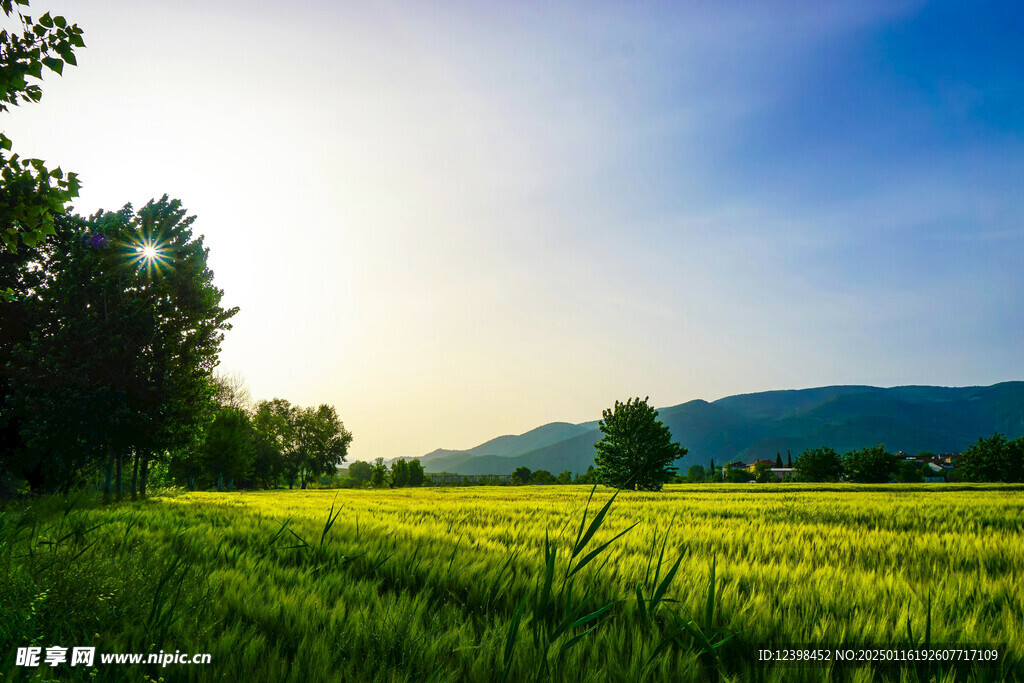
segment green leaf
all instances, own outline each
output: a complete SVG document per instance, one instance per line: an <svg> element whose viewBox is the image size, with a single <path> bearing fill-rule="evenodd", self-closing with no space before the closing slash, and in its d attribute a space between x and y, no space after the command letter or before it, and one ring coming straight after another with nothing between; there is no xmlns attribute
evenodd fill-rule
<svg viewBox="0 0 1024 683"><path fill-rule="evenodd" d="M514 611L510 622L503 653L504 670L502 680L507 682L511 669L513 652L521 621L523 610L527 599L525 595L517 605Z"/></svg>
<svg viewBox="0 0 1024 683"><path fill-rule="evenodd" d="M63 49L59 49L57 50L65 62L73 66L77 66L77 61L72 50L68 47L64 47Z"/></svg>
<svg viewBox="0 0 1024 683"><path fill-rule="evenodd" d="M52 28L54 24L53 20L48 12L47 12L38 19L38 23L47 28Z"/></svg>
<svg viewBox="0 0 1024 683"><path fill-rule="evenodd" d="M592 521L586 532L582 538L577 544L573 551L572 558L575 558L583 549L601 526L608 511L619 491L616 491L606 503Z"/></svg>
<svg viewBox="0 0 1024 683"><path fill-rule="evenodd" d="M580 571L612 543L616 540L636 527L640 523L638 521L617 535L588 554L567 574L567 578L571 577Z"/></svg>
<svg viewBox="0 0 1024 683"><path fill-rule="evenodd" d="M638 583L635 588L637 603L637 608L641 618L641 622L648 625L649 619L641 586Z"/></svg>
<svg viewBox="0 0 1024 683"><path fill-rule="evenodd" d="M684 556L681 552L675 563L667 574L652 596L649 607L650 611L653 613L655 607L660 603L677 571Z"/></svg>
<svg viewBox="0 0 1024 683"><path fill-rule="evenodd" d="M60 75L62 75L63 67L64 63L59 59L54 58L50 57L45 57L47 58L43 58L42 63L50 69Z"/></svg>
<svg viewBox="0 0 1024 683"><path fill-rule="evenodd" d="M53 16L53 22L60 28L65 28L67 24L66 19L62 16Z"/></svg>

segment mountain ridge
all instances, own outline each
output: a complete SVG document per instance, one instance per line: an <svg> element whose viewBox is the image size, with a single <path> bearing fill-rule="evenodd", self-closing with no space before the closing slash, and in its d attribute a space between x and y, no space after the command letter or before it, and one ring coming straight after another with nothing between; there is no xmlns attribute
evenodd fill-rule
<svg viewBox="0 0 1024 683"><path fill-rule="evenodd" d="M682 470L693 464L770 458L790 452L794 457L807 448L830 445L839 452L884 443L889 450L955 452L998 430L1009 438L1024 436L1024 381L1009 381L987 386L950 387L907 385L886 388L863 385L840 385L739 394L710 401L698 399L658 409L660 418L689 453L675 464ZM465 474L509 474L520 466L557 472L567 469L577 474L593 463L593 445L602 437L595 420L581 423L551 422L519 435L503 435L466 450L438 449L419 458L427 471Z"/></svg>

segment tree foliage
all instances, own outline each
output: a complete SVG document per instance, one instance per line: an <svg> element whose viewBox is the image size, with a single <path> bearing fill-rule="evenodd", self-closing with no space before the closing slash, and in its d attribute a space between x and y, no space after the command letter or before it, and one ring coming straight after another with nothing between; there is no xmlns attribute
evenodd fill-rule
<svg viewBox="0 0 1024 683"><path fill-rule="evenodd" d="M372 473L372 467L370 463L363 461L355 461L350 464L348 468L349 476L359 482L364 483L370 481Z"/></svg>
<svg viewBox="0 0 1024 683"><path fill-rule="evenodd" d="M100 212L91 218L58 217L56 233L38 247L19 246L17 258L31 258L32 268L19 268L16 263L3 269L4 283L19 295L3 306L24 327L10 347L10 361L6 367L10 399L5 408L18 422L22 447L18 464L34 488L72 485L81 474L105 460L108 482L112 474L119 494L125 458L134 456L133 482L138 473L144 490L147 465L153 456L198 446L215 409L211 376L228 322L237 310L220 307L222 292L213 285L202 237L194 238L190 227L195 217L187 217L179 202L164 197L135 212L129 204L117 213ZM141 258L142 244L155 245L154 259Z"/></svg>
<svg viewBox="0 0 1024 683"><path fill-rule="evenodd" d="M532 472L527 466L519 466L513 473L512 478L514 483L523 484L530 484L532 477Z"/></svg>
<svg viewBox="0 0 1024 683"><path fill-rule="evenodd" d="M841 459L834 449L827 447L809 449L800 454L794 464L795 473L800 481L809 482L838 482L843 474L843 464Z"/></svg>
<svg viewBox="0 0 1024 683"><path fill-rule="evenodd" d="M757 483L767 483L773 479L771 471L772 465L766 461L760 461L755 464L753 473L754 479Z"/></svg>
<svg viewBox="0 0 1024 683"><path fill-rule="evenodd" d="M294 424L293 430L295 447L292 453L292 458L286 466L286 471L295 471L303 489L317 476L335 472L337 467L345 461L352 436L344 427L333 406L323 404L315 408L296 409L293 414Z"/></svg>
<svg viewBox="0 0 1024 683"><path fill-rule="evenodd" d="M421 486L425 480L425 472L422 463L417 459L413 459L408 462L409 477L408 481L408 485L414 487Z"/></svg>
<svg viewBox="0 0 1024 683"><path fill-rule="evenodd" d="M205 475L218 490L225 488L233 488L235 479L244 479L249 475L255 454L253 428L248 415L240 409L228 407L218 411L212 423L207 426L205 440L201 449Z"/></svg>
<svg viewBox="0 0 1024 683"><path fill-rule="evenodd" d="M397 459L392 463L391 470L392 487L406 487L409 482L409 467L407 462L403 459Z"/></svg>
<svg viewBox="0 0 1024 683"><path fill-rule="evenodd" d="M378 457L373 464L370 482L374 488L383 488L387 482L388 469L382 457Z"/></svg>
<svg viewBox="0 0 1024 683"><path fill-rule="evenodd" d="M858 483L888 483L897 468L897 461L894 455L885 450L884 444L849 452L843 455L843 470L847 480Z"/></svg>
<svg viewBox="0 0 1024 683"><path fill-rule="evenodd" d="M533 472L531 478L531 483L538 485L551 485L556 483L556 478L549 470L540 469Z"/></svg>
<svg viewBox="0 0 1024 683"><path fill-rule="evenodd" d="M1024 437L1009 442L1004 435L995 432L992 437L982 438L961 453L956 465L962 480L970 482L1024 482Z"/></svg>
<svg viewBox="0 0 1024 683"><path fill-rule="evenodd" d="M674 461L689 452L673 441L667 426L657 418L658 412L644 400L637 398L624 403L616 401L614 408L604 410L599 428L605 436L596 445L597 454L595 458L597 477L601 483L617 488L630 488L638 490L659 490L672 479L675 470Z"/></svg>
<svg viewBox="0 0 1024 683"><path fill-rule="evenodd" d="M24 102L38 102L42 96L41 82L45 70L61 75L66 64L77 65L74 49L85 47L81 29L62 17L45 13L35 21L21 10L29 5L26 0L0 0L0 7L7 18L15 18L21 27L17 30L0 30L0 113ZM47 236L55 233L54 217L66 212L68 202L79 194L80 183L75 173L66 173L59 168L49 170L41 159L22 158L13 151L12 141L0 133L0 241L8 251L16 251L19 244L34 247ZM5 289L1 291L6 299L13 296L13 290Z"/></svg>

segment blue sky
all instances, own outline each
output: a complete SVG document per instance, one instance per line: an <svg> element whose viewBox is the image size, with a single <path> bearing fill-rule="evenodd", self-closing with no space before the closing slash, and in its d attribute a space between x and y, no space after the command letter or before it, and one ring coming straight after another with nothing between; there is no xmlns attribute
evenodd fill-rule
<svg viewBox="0 0 1024 683"><path fill-rule="evenodd" d="M46 79L43 102L6 115L4 129L20 151L77 171L86 183L78 207L83 213L170 193L197 215L225 301L242 309L224 345L222 369L243 373L257 398L285 397L299 404L333 403L355 436L354 457L418 455L438 447L463 447L556 420L589 421L619 398L648 395L660 406L736 393L843 383L969 385L1024 378L1021 254L1024 250L1024 8L1009 2L510 3L152 2L130 5L84 0L45 5L83 26L88 47L62 79Z"/></svg>

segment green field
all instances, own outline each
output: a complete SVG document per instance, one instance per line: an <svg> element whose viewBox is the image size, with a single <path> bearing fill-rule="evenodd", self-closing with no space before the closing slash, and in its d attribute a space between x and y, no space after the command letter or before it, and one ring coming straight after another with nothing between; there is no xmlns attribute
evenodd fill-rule
<svg viewBox="0 0 1024 683"><path fill-rule="evenodd" d="M663 493L621 492L587 539L587 531L613 492L599 488L583 521L590 488L569 486L287 491L248 493L186 493L104 507L49 498L7 509L0 520L0 681L34 677L45 680L450 681L873 680L1024 680L1024 486L776 485L669 486ZM935 668L768 668L750 659L757 646L799 643L903 644L1003 644L996 667ZM211 664L24 668L15 665L15 650L28 645L94 645L98 652L210 652Z"/></svg>

